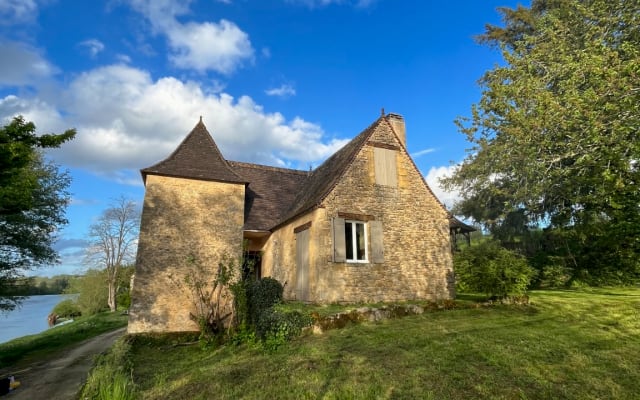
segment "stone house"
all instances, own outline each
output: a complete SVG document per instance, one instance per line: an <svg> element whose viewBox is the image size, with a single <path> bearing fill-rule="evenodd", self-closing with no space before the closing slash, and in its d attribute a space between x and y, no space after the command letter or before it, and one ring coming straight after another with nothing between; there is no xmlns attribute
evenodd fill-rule
<svg viewBox="0 0 640 400"><path fill-rule="evenodd" d="M171 280L189 269L188 257L194 257L204 265L216 268L221 255L254 257L256 276L275 278L283 284L285 298L317 303L340 303L451 299L455 296L448 212L431 191L406 149L404 118L396 114L383 115L313 171L294 170L225 160L201 120L168 158L141 171L146 189L143 208L129 325L129 333L160 331L164 332L196 330L196 326L189 318L190 301L188 294L176 289Z"/></svg>

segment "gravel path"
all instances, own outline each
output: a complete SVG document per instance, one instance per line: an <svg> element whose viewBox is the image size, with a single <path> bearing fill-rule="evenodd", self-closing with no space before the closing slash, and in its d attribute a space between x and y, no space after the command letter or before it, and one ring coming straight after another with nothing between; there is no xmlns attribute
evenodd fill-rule
<svg viewBox="0 0 640 400"><path fill-rule="evenodd" d="M52 358L26 366L20 371L14 372L15 377L21 384L17 389L2 397L2 400L70 400L75 399L80 388L85 381L94 361L94 357L110 348L116 339L125 333L125 327L87 340L70 350L57 355Z"/></svg>

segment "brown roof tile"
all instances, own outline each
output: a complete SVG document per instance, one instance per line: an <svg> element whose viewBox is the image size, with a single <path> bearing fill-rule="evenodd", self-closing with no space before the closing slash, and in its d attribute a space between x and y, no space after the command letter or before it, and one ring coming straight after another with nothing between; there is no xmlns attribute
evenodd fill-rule
<svg viewBox="0 0 640 400"><path fill-rule="evenodd" d="M335 153L316 169L312 172L302 189L291 203L289 208L277 225L279 225L288 221L318 206L333 189L367 141L378 125L385 117L381 117L343 147Z"/></svg>
<svg viewBox="0 0 640 400"><path fill-rule="evenodd" d="M227 161L223 158L217 146L201 120L170 156L156 164L141 170L144 179L146 180L146 175L151 174L197 179L239 183L247 183L229 165Z"/></svg>
<svg viewBox="0 0 640 400"><path fill-rule="evenodd" d="M249 183L245 193L245 230L270 230L280 219L285 211L289 209L294 199L309 176L309 172L231 161L227 162L240 177Z"/></svg>

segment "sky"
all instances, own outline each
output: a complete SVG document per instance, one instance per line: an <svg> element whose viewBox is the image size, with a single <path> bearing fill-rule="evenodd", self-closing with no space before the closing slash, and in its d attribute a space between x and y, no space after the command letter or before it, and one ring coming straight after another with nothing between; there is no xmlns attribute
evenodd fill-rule
<svg viewBox="0 0 640 400"><path fill-rule="evenodd" d="M0 0L0 119L5 126L17 114L36 124L38 133L60 133L72 127L78 131L75 139L46 155L71 175L71 202L67 210L68 225L60 229L55 247L61 254L61 264L32 271L40 276L82 272L87 266L83 263L89 225L117 198L124 196L142 205L144 188L139 171L167 157L202 118L226 159L307 170L315 167L379 117L382 109L405 116L408 150L438 198L450 208L458 194L443 192L437 178L446 175L464 158L468 144L453 122L459 116L470 116L471 105L480 99L481 89L477 82L483 73L502 61L498 51L476 43L472 37L482 33L486 24L501 24L497 7L515 7L519 2L507 0L457 1L403 0L120 0L94 1L66 0Z"/></svg>

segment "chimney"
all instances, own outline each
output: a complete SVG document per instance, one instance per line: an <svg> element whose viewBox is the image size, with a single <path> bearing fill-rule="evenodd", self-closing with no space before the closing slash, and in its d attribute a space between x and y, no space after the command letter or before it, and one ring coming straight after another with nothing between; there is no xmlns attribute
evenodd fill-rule
<svg viewBox="0 0 640 400"><path fill-rule="evenodd" d="M390 113L387 115L387 119L400 140L402 145L406 147L406 131L404 119L400 114Z"/></svg>

